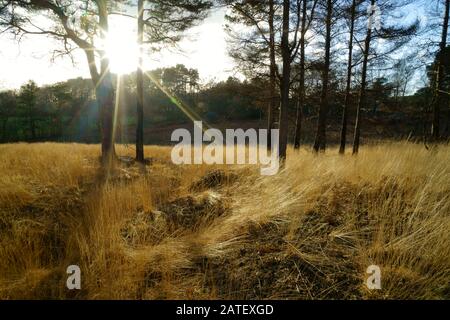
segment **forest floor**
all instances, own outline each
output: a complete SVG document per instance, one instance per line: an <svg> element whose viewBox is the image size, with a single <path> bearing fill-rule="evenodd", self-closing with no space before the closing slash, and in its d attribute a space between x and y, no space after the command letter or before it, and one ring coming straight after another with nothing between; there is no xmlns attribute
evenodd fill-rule
<svg viewBox="0 0 450 320"><path fill-rule="evenodd" d="M261 176L258 166L175 165L170 161L170 147L148 146L144 153L153 160L147 167L118 165L106 177L99 167L99 145L41 143L0 145L0 299L334 299L450 299L450 146L437 146L427 150L423 145L404 142L362 146L359 156L339 156L335 148L317 156L305 148L298 152L289 149L286 167L275 176ZM81 290L68 290L66 267L77 264L81 270ZM381 269L381 290L368 290L366 268L375 264ZM116 149L120 155L132 155L133 150L120 146Z"/></svg>

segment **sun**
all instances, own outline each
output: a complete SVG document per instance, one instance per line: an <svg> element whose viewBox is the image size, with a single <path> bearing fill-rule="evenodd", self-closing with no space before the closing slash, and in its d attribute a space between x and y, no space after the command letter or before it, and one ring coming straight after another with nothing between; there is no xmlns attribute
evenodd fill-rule
<svg viewBox="0 0 450 320"><path fill-rule="evenodd" d="M130 25L118 19L114 19L110 25L109 32L106 38L105 49L110 62L110 66L111 72L119 74L127 74L135 71L138 63L138 54L139 48L136 39L135 31L130 26Z"/></svg>
<svg viewBox="0 0 450 320"><path fill-rule="evenodd" d="M109 33L106 42L105 47L108 57L110 61L110 66L111 72L119 74L125 74L133 72L136 70L138 62L138 46L136 42L131 38L129 34L119 33Z"/></svg>

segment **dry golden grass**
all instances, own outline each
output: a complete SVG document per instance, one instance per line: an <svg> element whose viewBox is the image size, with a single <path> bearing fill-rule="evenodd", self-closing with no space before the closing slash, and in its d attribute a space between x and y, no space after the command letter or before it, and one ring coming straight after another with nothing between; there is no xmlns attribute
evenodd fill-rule
<svg viewBox="0 0 450 320"><path fill-rule="evenodd" d="M218 298L363 299L450 299L450 146L439 146L429 152L423 146L404 142L365 146L357 157L337 155L336 149L319 156L303 149L299 154L290 149L285 169L276 176L262 177L256 167L211 166L205 165L177 166L170 163L170 149L166 147L146 147L146 156L154 159L152 165L145 168L117 166L105 182L98 166L99 146L77 144L0 144L0 299L28 298L125 299L214 299ZM68 291L65 286L67 265L78 264L82 271L82 290ZM365 285L366 269L372 263L381 267L382 290L368 290ZM132 150L118 146L118 154L132 156Z"/></svg>

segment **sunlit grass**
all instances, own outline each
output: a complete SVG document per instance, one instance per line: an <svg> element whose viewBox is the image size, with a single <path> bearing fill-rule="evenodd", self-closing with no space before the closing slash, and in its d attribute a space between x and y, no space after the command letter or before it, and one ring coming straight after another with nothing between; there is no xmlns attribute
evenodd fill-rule
<svg viewBox="0 0 450 320"><path fill-rule="evenodd" d="M99 145L42 143L38 144L0 144L0 298L79 298L88 299L111 298L141 299L166 298L282 298L305 299L330 298L441 299L450 297L450 147L442 146L429 150L418 144L398 143L364 146L358 156L339 156L335 149L323 155L316 155L304 149L299 152L289 151L285 169L275 176L261 177L258 167L244 166L173 165L170 160L170 147L145 147L145 156L152 159L152 164L144 169L137 165L116 167L107 183L101 178ZM66 266L78 264L82 271L82 291L70 291L65 288ZM365 286L366 268L373 264L380 266L382 273L382 290L370 291ZM193 188L193 184L218 168L230 179L219 185L214 184ZM118 145L117 154L133 156L133 150Z"/></svg>

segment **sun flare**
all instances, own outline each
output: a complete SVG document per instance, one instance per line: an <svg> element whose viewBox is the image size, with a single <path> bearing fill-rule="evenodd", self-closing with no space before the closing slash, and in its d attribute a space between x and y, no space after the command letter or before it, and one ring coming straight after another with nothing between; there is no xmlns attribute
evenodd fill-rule
<svg viewBox="0 0 450 320"><path fill-rule="evenodd" d="M137 65L139 47L136 41L135 33L129 24L118 22L111 25L110 28L111 29L106 39L105 48L108 57L110 61L110 68L113 73L122 74L126 74L136 71Z"/></svg>

